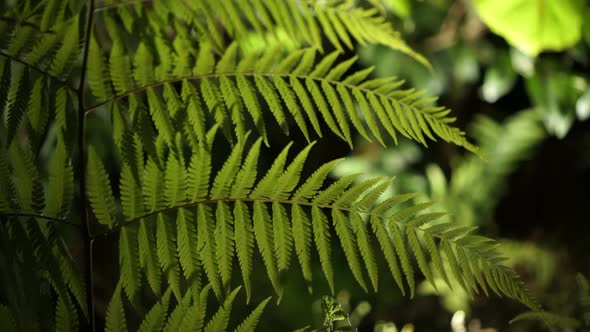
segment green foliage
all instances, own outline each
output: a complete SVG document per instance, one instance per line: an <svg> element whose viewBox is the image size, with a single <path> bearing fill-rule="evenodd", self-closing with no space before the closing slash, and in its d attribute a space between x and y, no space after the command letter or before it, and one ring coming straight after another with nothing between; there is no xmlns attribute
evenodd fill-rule
<svg viewBox="0 0 590 332"><path fill-rule="evenodd" d="M558 3L552 2L540 2L525 0L513 0L498 2L486 0L477 0L473 2L476 10L483 20L492 30L506 39L513 45L534 56L545 50L556 51L567 49L579 41L581 37L582 23L584 19L584 1L578 0L569 0Z"/></svg>
<svg viewBox="0 0 590 332"><path fill-rule="evenodd" d="M539 309L514 271L505 266L493 240L472 234L474 229L440 219L444 214L430 211L432 204L411 202L412 195L384 196L394 179L380 178L357 181L358 175L332 180L327 178L338 159L314 168L304 166L316 142L328 132L354 147L353 134L386 146L404 137L422 144L440 139L478 153L445 107L434 106L435 100L414 89L401 89L403 81L393 78L371 78L373 67L361 68L355 58L343 59L342 54L356 43L382 45L407 54L427 66L426 60L407 46L377 8L350 1L307 2L262 0L192 1L155 1L151 4L102 1L49 1L1 4L6 14L0 21L0 35L3 41L0 51L0 233L2 284L18 286L0 291L1 324L21 330L74 330L94 325L97 314L104 318L106 331L202 330L219 332L235 325L235 331L253 331L270 299L253 284L261 279L255 273L264 269L279 301L285 296L286 279L298 268L311 291L315 265L320 267L332 294L339 285L334 267L336 254L340 249L354 279L365 292L379 287L379 254L383 257L401 293L413 296L419 272L429 281L450 275L470 294L492 292L521 302L533 310ZM94 311L93 243L117 237L118 270L105 314ZM242 44L248 33L277 34L283 32L296 48L290 49L270 41L263 51L250 49ZM246 302L257 301L257 305L239 325L230 321L231 308L239 303L237 282L245 287ZM281 131L293 139L276 155L271 155ZM218 304L213 315L207 316L208 296L212 291ZM341 314L331 306L330 325ZM101 137L96 127L105 127L109 134ZM101 274L101 283L114 279ZM301 148L300 136L310 144Z"/></svg>

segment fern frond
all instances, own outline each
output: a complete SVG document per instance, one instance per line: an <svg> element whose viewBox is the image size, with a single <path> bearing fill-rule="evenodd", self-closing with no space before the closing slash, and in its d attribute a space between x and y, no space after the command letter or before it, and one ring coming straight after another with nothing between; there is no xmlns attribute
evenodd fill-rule
<svg viewBox="0 0 590 332"><path fill-rule="evenodd" d="M581 324L578 320L558 314L550 312L544 311L528 311L518 315L510 321L510 325L511 324L521 321L530 320L539 321L545 323L548 328L552 331L557 331L558 328L565 328L574 329L579 328Z"/></svg>
<svg viewBox="0 0 590 332"><path fill-rule="evenodd" d="M159 213L156 217L156 237L157 255L160 266L165 274L166 274L167 280L176 298L180 300L182 297L180 282L180 269L176 253L175 238L175 234L172 222L163 213Z"/></svg>
<svg viewBox="0 0 590 332"><path fill-rule="evenodd" d="M99 157L94 148L91 145L88 150L87 183L88 198L94 214L100 223L112 227L115 222L115 215L116 207L109 178Z"/></svg>
<svg viewBox="0 0 590 332"><path fill-rule="evenodd" d="M198 247L201 248L201 255L205 272L208 279L217 298L221 299L223 294L221 281L216 259L215 231L215 227L213 215L210 206L204 205L199 205L197 209L197 218L198 226L197 224Z"/></svg>
<svg viewBox="0 0 590 332"><path fill-rule="evenodd" d="M197 243L197 233L195 227L195 221L192 211L187 209L179 209L176 222L177 228L177 252L182 269L187 280L190 280L194 277L197 281L200 277L200 273L201 265Z"/></svg>
<svg viewBox="0 0 590 332"><path fill-rule="evenodd" d="M262 138L267 141L264 125L261 120L259 95L264 101L279 126L285 134L289 134L289 115L307 139L311 138L309 122L317 135L321 135L319 120L320 116L331 131L352 146L352 129L356 129L362 136L369 140L375 139L385 145L385 134L397 143L398 134L427 145L426 139L434 140L440 138L477 153L477 148L467 141L464 131L452 126L454 118L448 116L449 110L443 107L432 106L436 99L423 97L423 92L400 88L403 82L393 78L377 79L366 79L371 70L363 70L347 75L346 73L355 62L355 58L338 62L338 53L334 52L316 60L316 52L312 49L294 51L282 56L275 49L258 54L259 60L255 62L252 54L239 55L236 47L232 44L217 61L208 48L200 48L192 75L173 78L164 83L180 81L187 85L189 81L199 81L200 89L185 88L195 99L185 97L183 102L191 104L192 121L202 137L205 118L210 115L216 123L220 125L225 135L230 139L233 126L237 139L244 137L248 120L252 121ZM146 90L153 120L167 142L171 142L173 127L170 122L171 111L166 112L155 92L153 83L121 91L118 96L91 107L90 110L118 99L133 96ZM201 98L208 114L199 106ZM358 115L357 104L362 116Z"/></svg>
<svg viewBox="0 0 590 332"><path fill-rule="evenodd" d="M233 332L242 332L255 331L257 325L260 317L262 314L267 304L271 300L270 296L260 303L251 313Z"/></svg>
<svg viewBox="0 0 590 332"><path fill-rule="evenodd" d="M78 323L79 323L75 308L74 308L69 300L69 298L65 297L59 296L57 300L56 311L55 315L56 323L56 331L70 331L74 332L79 330Z"/></svg>
<svg viewBox="0 0 590 332"><path fill-rule="evenodd" d="M382 45L406 54L430 68L427 60L407 46L398 33L376 8L362 8L353 1L333 1L318 3L314 2L302 3L293 0L277 2L273 1L254 1L248 3L232 0L221 6L215 1L206 1L207 5L180 2L184 5L173 6L164 12L184 19L191 9L195 15L204 15L206 23L219 22L221 27L204 27L200 21L192 20L201 29L203 37L218 49L223 49L224 42L220 36L221 30L228 33L234 40L241 40L251 31L264 32L269 31L271 35L283 30L289 41L299 46L308 45L320 50L324 50L320 30L325 35L332 46L341 52L354 47L353 40L361 44L373 44ZM256 13L250 8L257 8Z"/></svg>
<svg viewBox="0 0 590 332"><path fill-rule="evenodd" d="M120 280L122 286L130 301L134 300L136 295L140 288L141 284L140 285L141 277L140 272L139 253L137 243L136 231L134 225L130 225L122 228L120 231L119 250Z"/></svg>
<svg viewBox="0 0 590 332"><path fill-rule="evenodd" d="M29 68L25 67L16 78L12 85L7 85L12 87L9 95L8 106L4 115L6 132L6 142L10 143L14 138L18 129L21 124L21 121L26 111L31 89L30 77L31 73ZM8 63L6 68L10 68Z"/></svg>
<svg viewBox="0 0 590 332"><path fill-rule="evenodd" d="M235 232L234 235L236 252L243 279L243 284L246 290L247 302L249 302L251 297L251 277L253 261L254 244L254 233L251 216L248 206L244 202L236 201L234 208L234 215L235 223L234 228Z"/></svg>
<svg viewBox="0 0 590 332"><path fill-rule="evenodd" d="M73 61L77 60L81 52L79 36L79 16L75 16L63 31L65 36L62 40L61 46L57 50L53 61L50 68L50 73L63 79L68 77L72 67Z"/></svg>
<svg viewBox="0 0 590 332"><path fill-rule="evenodd" d="M109 84L106 75L107 73L105 59L98 43L93 33L91 36L89 48L87 72L88 84L91 92L98 100L102 100L106 99L112 95L112 89Z"/></svg>
<svg viewBox="0 0 590 332"><path fill-rule="evenodd" d="M207 309L207 302L211 287L210 285L206 285L201 291L198 297L194 298L194 303L187 309L186 314L183 318L180 324L180 330L182 331L191 330L202 331L205 321L204 322Z"/></svg>
<svg viewBox="0 0 590 332"><path fill-rule="evenodd" d="M216 256L222 283L224 289L228 289L232 274L233 259L234 253L234 242L233 217L229 206L223 202L218 202L216 208L216 224L214 233L216 245Z"/></svg>
<svg viewBox="0 0 590 332"><path fill-rule="evenodd" d="M120 282L117 286L109 304L106 315L106 324L105 330L109 332L126 332L127 328L126 317L121 296L121 286Z"/></svg>
<svg viewBox="0 0 590 332"><path fill-rule="evenodd" d="M139 224L138 237L139 263L141 267L144 271L148 282L151 288L156 295L160 295L161 279L161 270L158 262L156 245L156 241L153 228L151 223L149 223L142 219Z"/></svg>
<svg viewBox="0 0 590 332"><path fill-rule="evenodd" d="M226 299L223 304L207 324L204 329L204 332L208 332L223 331L227 329L228 322L232 304L236 296L240 289L240 286L230 293Z"/></svg>
<svg viewBox="0 0 590 332"><path fill-rule="evenodd" d="M50 161L49 174L49 182L46 194L46 204L44 214L61 218L66 216L71 206L74 192L74 178L73 169L64 144L62 136L58 135L57 143Z"/></svg>
<svg viewBox="0 0 590 332"><path fill-rule="evenodd" d="M168 314L170 295L171 293L169 289L163 294L161 299L155 304L145 317L139 327L138 332L148 332L152 331L154 332L161 331L164 326L165 321Z"/></svg>
<svg viewBox="0 0 590 332"><path fill-rule="evenodd" d="M278 268L273 254L274 250L274 245L271 219L267 207L264 203L255 201L253 204L253 227L256 241L273 288L280 298L282 294L282 288L279 279Z"/></svg>

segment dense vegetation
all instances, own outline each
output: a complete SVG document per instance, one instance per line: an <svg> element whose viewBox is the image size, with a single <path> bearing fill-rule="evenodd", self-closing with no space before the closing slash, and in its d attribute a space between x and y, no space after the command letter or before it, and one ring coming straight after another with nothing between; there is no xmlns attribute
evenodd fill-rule
<svg viewBox="0 0 590 332"><path fill-rule="evenodd" d="M501 329L516 315L514 330L540 327L519 321L534 319L553 328L589 328L590 288L583 275L590 272L582 254L588 247L570 224L547 245L528 237L536 209L577 220L589 217L585 210L572 205L588 199L583 183L590 183L587 120L590 115L588 6L580 1L564 1L564 6L543 8L543 22L527 1L510 0L501 5L488 1L414 3L408 1L206 0L200 1L2 0L0 7L0 155L0 330L214 331L291 330L299 328L322 331L387 329L396 323L413 322L418 330L463 329L462 315L472 315L469 331L478 331L478 318ZM567 158L571 164L551 171L569 173L573 196L551 191L549 206L539 207L514 196L542 181L530 169L550 158ZM556 248L570 240L572 252L564 258ZM538 156L544 146L550 157ZM486 110L501 104L499 112ZM552 26L539 32L537 25ZM520 23L513 19L517 7Z"/></svg>

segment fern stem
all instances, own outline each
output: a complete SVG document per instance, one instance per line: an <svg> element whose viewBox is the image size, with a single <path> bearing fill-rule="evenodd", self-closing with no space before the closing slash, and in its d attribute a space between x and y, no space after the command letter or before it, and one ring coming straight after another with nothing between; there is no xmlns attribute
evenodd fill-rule
<svg viewBox="0 0 590 332"><path fill-rule="evenodd" d="M340 81L331 80L319 77L314 77L303 75L297 75L285 73L270 73L248 72L231 72L225 73L213 73L201 75L190 75L177 77L158 81L134 88L122 94L116 95L108 99L88 107L84 112L88 113L92 112L103 106L125 98L131 95L140 93L150 88L154 88L168 84L177 83L186 80L190 81L211 78L229 77L246 76L250 77L263 76L271 78L276 77L296 78L302 80L311 79L321 83L327 83L336 86L342 86L350 90L357 89L367 95L372 95L391 100L395 100L399 103L407 107L414 112L418 112L422 115L429 118L434 118L429 112L424 112L417 108L400 100L391 97L385 94Z"/></svg>
<svg viewBox="0 0 590 332"><path fill-rule="evenodd" d="M113 233L119 231L120 228L127 226L160 213L164 213L180 209L192 208L202 204L206 205L213 204L220 202L248 202L252 203L256 202L267 203L267 204L276 203L287 205L299 205L309 207L317 207L321 209L328 209L351 213L354 212L370 215L374 215L370 212L364 211L355 208L337 207L327 204L315 204L309 201L280 200L276 199L243 198L242 198L228 197L229 198L211 199L206 199L179 205L176 205L160 209L149 212L142 215L121 223L106 231L96 234L93 238L103 237L108 236Z"/></svg>
<svg viewBox="0 0 590 332"><path fill-rule="evenodd" d="M14 61L31 68L41 73L62 84L66 87L72 91L77 91L77 89L69 85L69 82L58 77L48 72L21 59L17 57L0 50L0 56L3 56L13 61Z"/></svg>
<svg viewBox="0 0 590 332"><path fill-rule="evenodd" d="M67 224L73 226L79 227L81 225L66 220L49 216L31 213L0 213L0 217L8 217L6 218L14 217L18 218L19 217L26 217L38 219L41 219L49 221L56 223ZM5 220L4 218L1 220Z"/></svg>
<svg viewBox="0 0 590 332"><path fill-rule="evenodd" d="M88 0L88 16L86 26L80 81L77 91L78 97L78 134L80 175L79 189L81 204L81 217L83 222L82 235L84 240L85 262L85 281L87 297L88 317L89 330L92 332L96 331L94 303L93 278L93 238L90 232L90 222L88 218L87 205L86 178L85 139L84 140L85 124L85 94L90 42L93 23L95 0Z"/></svg>

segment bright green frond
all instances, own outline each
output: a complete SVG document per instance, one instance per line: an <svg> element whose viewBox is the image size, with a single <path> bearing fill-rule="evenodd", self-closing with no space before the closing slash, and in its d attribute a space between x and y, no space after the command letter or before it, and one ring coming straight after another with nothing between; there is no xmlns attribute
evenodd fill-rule
<svg viewBox="0 0 590 332"><path fill-rule="evenodd" d="M244 332L255 331L256 327L261 316L267 304L271 300L270 296L260 303L250 314L233 332Z"/></svg>
<svg viewBox="0 0 590 332"><path fill-rule="evenodd" d="M116 208L110 181L102 162L95 150L91 145L88 151L87 182L87 190L89 201L95 216L100 223L109 226L113 226L115 222L115 214Z"/></svg>

